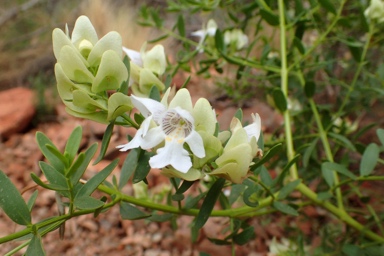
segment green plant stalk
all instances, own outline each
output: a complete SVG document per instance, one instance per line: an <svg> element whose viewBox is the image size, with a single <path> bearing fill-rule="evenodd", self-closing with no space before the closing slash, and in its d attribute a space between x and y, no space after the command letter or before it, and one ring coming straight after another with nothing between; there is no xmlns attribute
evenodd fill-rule
<svg viewBox="0 0 384 256"><path fill-rule="evenodd" d="M309 101L312 112L314 115L315 119L318 129L318 133L322 142L325 153L328 161L330 162L334 162L334 160L326 132L323 127L319 113L317 109L316 104L312 98ZM336 171L333 171L333 173L334 185L338 188L334 191L336 191L336 195L338 207L342 210L344 210L343 200L342 195L341 189L339 185L340 182L339 177Z"/></svg>
<svg viewBox="0 0 384 256"><path fill-rule="evenodd" d="M301 184L298 185L296 189L315 203L320 206L327 210L334 215L339 219L350 226L357 230L363 234L367 237L375 241L382 243L384 243L384 237L381 236L367 229L360 223L354 219L346 212L342 209L339 208L335 206L329 202L320 200L317 198L317 194L310 189L305 185L301 183Z"/></svg>
<svg viewBox="0 0 384 256"><path fill-rule="evenodd" d="M288 70L287 66L286 37L285 16L284 11L284 0L279 0L278 2L280 26L280 46L281 64L281 68L280 72L281 76L281 89L286 99L288 98ZM288 161L290 161L294 158L295 154L293 143L292 131L291 128L290 113L288 109L286 109L283 114L284 120L284 124L285 134L287 146L287 153ZM292 165L290 169L290 175L292 180L298 179L298 173L296 165Z"/></svg>

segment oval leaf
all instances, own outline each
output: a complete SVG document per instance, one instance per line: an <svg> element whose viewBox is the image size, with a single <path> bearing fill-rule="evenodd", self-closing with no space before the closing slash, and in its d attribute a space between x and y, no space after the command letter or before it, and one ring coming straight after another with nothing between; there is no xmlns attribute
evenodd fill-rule
<svg viewBox="0 0 384 256"><path fill-rule="evenodd" d="M363 154L362 159L360 163L360 175L363 176L367 176L371 174L375 167L379 158L379 154L380 152L379 147L374 143L372 143L368 145Z"/></svg>
<svg viewBox="0 0 384 256"><path fill-rule="evenodd" d="M11 219L16 223L22 225L26 225L31 224L31 216L27 205L18 190L4 172L0 169L0 206L10 219Z"/></svg>

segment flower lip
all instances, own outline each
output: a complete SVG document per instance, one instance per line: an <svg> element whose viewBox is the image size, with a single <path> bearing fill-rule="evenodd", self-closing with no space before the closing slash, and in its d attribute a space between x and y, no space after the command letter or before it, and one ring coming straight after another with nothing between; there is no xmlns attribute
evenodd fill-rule
<svg viewBox="0 0 384 256"><path fill-rule="evenodd" d="M181 142L190 135L193 129L193 120L187 113L183 113L182 109L178 108L168 110L164 113L161 119L161 123L160 123L162 130L165 134L167 139L175 139L179 142Z"/></svg>

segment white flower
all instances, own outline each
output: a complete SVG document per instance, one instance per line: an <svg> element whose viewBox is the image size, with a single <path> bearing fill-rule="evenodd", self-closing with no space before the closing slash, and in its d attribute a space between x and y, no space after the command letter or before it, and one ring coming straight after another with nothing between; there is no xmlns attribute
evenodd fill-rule
<svg viewBox="0 0 384 256"><path fill-rule="evenodd" d="M364 14L366 17L367 18L373 20L377 20L378 23L384 22L384 2L381 0L371 0L369 7L365 10Z"/></svg>
<svg viewBox="0 0 384 256"><path fill-rule="evenodd" d="M149 163L152 168L162 168L170 165L180 172L185 173L192 167L192 162L188 151L183 147L186 142L194 155L200 158L204 157L205 153L203 141L200 135L195 130L194 118L191 114L193 110L189 92L185 89L180 89L168 106L166 102L169 90L166 94L161 103L151 99L137 97L131 94L131 99L133 104L146 118L141 125L134 138L127 144L118 146L122 152L134 148L140 147L147 150L155 147L164 141L165 143L164 147L157 149L156 155L150 158Z"/></svg>
<svg viewBox="0 0 384 256"><path fill-rule="evenodd" d="M165 71L167 63L166 64L166 59L164 47L161 45L156 45L150 50L146 51L147 43L144 43L141 48L140 52L124 47L122 47L123 50L130 59L132 63L136 64L138 66L149 70L158 75L162 75Z"/></svg>
<svg viewBox="0 0 384 256"><path fill-rule="evenodd" d="M258 141L260 136L261 130L261 119L258 113L254 114L251 114L252 120L253 118L253 123L246 126L244 128L248 136L249 140L250 141L254 136L256 139L256 141Z"/></svg>
<svg viewBox="0 0 384 256"><path fill-rule="evenodd" d="M217 23L212 19L210 19L207 24L207 27L197 31L191 33L192 36L195 36L200 37L199 43L196 49L196 51L197 49L200 53L204 51L203 46L204 41L207 36L213 37L215 35L217 28Z"/></svg>
<svg viewBox="0 0 384 256"><path fill-rule="evenodd" d="M243 31L239 29L232 29L234 30L229 30L225 31L224 36L224 41L226 45L230 45L233 44L235 45L237 50L241 50L243 48L247 45L249 40L247 35L243 33Z"/></svg>

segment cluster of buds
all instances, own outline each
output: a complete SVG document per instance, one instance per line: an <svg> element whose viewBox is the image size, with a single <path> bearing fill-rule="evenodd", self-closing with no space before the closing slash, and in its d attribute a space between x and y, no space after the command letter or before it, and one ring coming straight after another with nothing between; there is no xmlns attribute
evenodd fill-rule
<svg viewBox="0 0 384 256"><path fill-rule="evenodd" d="M228 131L219 132L216 114L208 100L201 98L194 105L189 92L185 87L176 92L170 88L166 90L160 102L148 97L154 86L161 92L165 90L165 86L160 79L166 69L166 58L163 46L157 45L147 52L145 43L140 52L122 47L121 36L116 32L110 32L99 40L95 30L87 16L82 16L77 19L71 38L66 28L66 33L59 29L53 30L53 47L57 63L55 67L55 72L59 94L65 105L68 113L72 115L97 121L103 123L107 123L123 115L128 115L133 108L138 109L144 118L134 138L126 144L117 147L122 151L138 148L156 153L149 160L149 165L153 168L162 169L163 174L170 177L176 177L191 181L203 178L207 175L222 177L234 183L240 183L247 177L249 168L255 157L262 156L257 144L261 130L261 122L258 114L253 115L253 124L243 127L239 119L234 118ZM122 59L123 51L130 58L129 70ZM130 86L132 94L127 96L128 86Z"/></svg>
<svg viewBox="0 0 384 256"><path fill-rule="evenodd" d="M65 32L57 28L52 32L53 46L54 54L57 60L55 67L55 73L59 95L66 106L67 112L73 116L90 119L102 123L107 123L133 108L129 97L120 91L122 86L127 82L129 73L122 59L122 40L120 34L114 31L110 32L99 40L96 32L90 20L85 16L80 16L76 21L71 38L67 26ZM114 89L113 95L109 92Z"/></svg>

